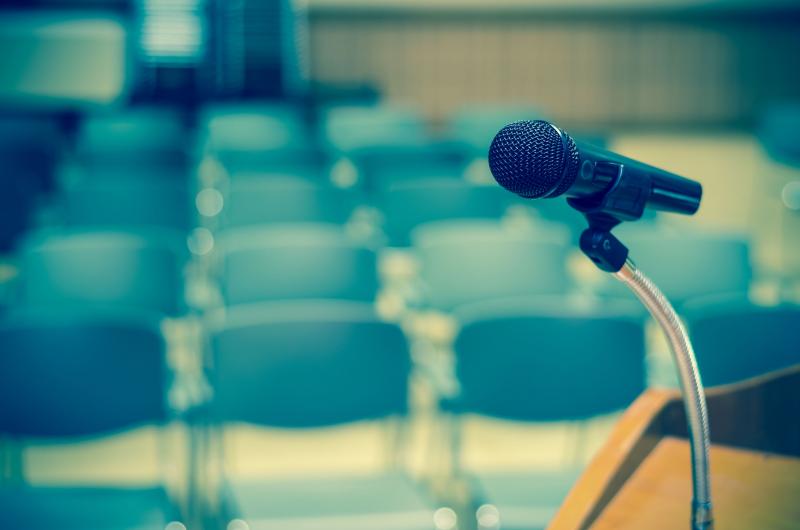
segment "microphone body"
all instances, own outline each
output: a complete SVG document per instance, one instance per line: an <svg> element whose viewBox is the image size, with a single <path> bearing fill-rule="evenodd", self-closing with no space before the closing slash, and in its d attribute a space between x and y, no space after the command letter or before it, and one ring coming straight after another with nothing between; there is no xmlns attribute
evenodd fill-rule
<svg viewBox="0 0 800 530"><path fill-rule="evenodd" d="M575 141L579 156L579 169L575 181L566 192L567 197L579 198L590 198L600 193L609 192L619 180L620 174L624 174L629 178L649 184L649 189L642 187L646 195L645 206L660 211L691 215L697 212L702 195L702 187L698 182L688 179L581 141Z"/></svg>
<svg viewBox="0 0 800 530"><path fill-rule="evenodd" d="M600 215L620 221L640 219L646 206L656 210L692 215L698 210L702 194L702 186L697 182L583 142L577 142L562 130L547 122L539 120L515 122L500 130L493 141L489 153L489 164L493 175L501 186L525 198L551 198L566 194L571 206L588 215Z"/></svg>

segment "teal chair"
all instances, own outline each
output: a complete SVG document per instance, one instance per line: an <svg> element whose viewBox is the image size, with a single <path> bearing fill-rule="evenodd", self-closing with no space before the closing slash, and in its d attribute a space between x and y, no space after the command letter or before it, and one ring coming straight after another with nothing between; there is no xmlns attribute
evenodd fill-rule
<svg viewBox="0 0 800 530"><path fill-rule="evenodd" d="M146 425L163 426L174 414L167 409L166 390L170 378L165 363L165 348L157 321L118 313L66 315L50 312L25 312L0 319L0 437L10 438L21 444L34 440L80 441ZM0 485L0 527L36 530L76 530L90 528L97 530L163 530L171 522L182 518L171 493L162 484L150 487L73 485L41 486L23 483Z"/></svg>
<svg viewBox="0 0 800 530"><path fill-rule="evenodd" d="M201 111L200 122L200 142L204 151L217 157L229 171L250 170L273 171L287 171L300 169L319 168L321 163L315 141L312 137L305 117L300 108L285 104L265 103L216 104Z"/></svg>
<svg viewBox="0 0 800 530"><path fill-rule="evenodd" d="M800 102L795 101L771 105L763 112L758 129L759 138L767 153L775 160L794 166L800 166L800 148L796 140L800 133Z"/></svg>
<svg viewBox="0 0 800 530"><path fill-rule="evenodd" d="M364 188L369 191L379 193L397 184L443 178L462 179L467 161L453 143L415 141L410 143L373 147L352 153L351 158L357 168Z"/></svg>
<svg viewBox="0 0 800 530"><path fill-rule="evenodd" d="M408 380L411 364L406 340L399 326L377 320L370 305L339 302L294 302L235 308L229 310L224 321L213 325L210 340L212 354L214 397L212 408L213 420L222 427L230 421L290 429L313 429L365 420L405 419L408 405ZM398 468L375 474L292 478L237 479L229 477L225 482L223 494L226 518L243 520L251 530L282 529L342 529L363 528L400 529L434 529L433 506L414 483Z"/></svg>
<svg viewBox="0 0 800 530"><path fill-rule="evenodd" d="M20 252L20 274L19 283L20 305L29 308L87 309L120 308L145 311L163 315L176 315L184 312L181 250L176 246L180 241L163 234L109 232L65 232L53 231L31 236Z"/></svg>
<svg viewBox="0 0 800 530"><path fill-rule="evenodd" d="M707 387L733 383L794 365L800 364L800 305L756 306L743 297L711 297L704 300L693 300L684 307L684 314L693 344L702 380Z"/></svg>
<svg viewBox="0 0 800 530"><path fill-rule="evenodd" d="M603 305L592 309L581 309L568 306L561 299L548 302L519 300L512 301L494 301L464 307L455 313L461 327L455 342L456 370L460 391L457 396L443 400L442 407L459 418L467 413L523 422L579 421L626 408L645 389L644 328L641 312L625 303ZM571 465L555 471L506 473L470 473L466 476L473 489L478 529L545 529L581 472L580 465ZM489 518L485 511L494 512Z"/></svg>
<svg viewBox="0 0 800 530"><path fill-rule="evenodd" d="M62 193L61 207L64 222L67 226L76 227L131 229L161 228L185 231L193 224L194 217L192 199L187 180L180 178L141 178L126 174L109 174L107 178L84 178L68 186ZM156 174L158 169L150 168Z"/></svg>
<svg viewBox="0 0 800 530"><path fill-rule="evenodd" d="M503 216L508 205L508 194L499 186L490 186L474 185L459 179L447 178L432 178L396 183L380 194L377 204L384 214L384 228L391 246L409 246L411 233L416 227L429 222L453 219L498 219Z"/></svg>
<svg viewBox="0 0 800 530"><path fill-rule="evenodd" d="M220 283L226 305L232 305L288 299L335 299L374 302L378 286L376 255L374 251L354 241L338 226L309 224L246 228L228 231L220 237L219 250L221 257Z"/></svg>
<svg viewBox="0 0 800 530"><path fill-rule="evenodd" d="M428 136L425 121L421 113L411 108L385 104L372 106L335 106L322 111L320 120L321 140L327 151L332 154L345 154L368 148L401 145L420 145Z"/></svg>
<svg viewBox="0 0 800 530"><path fill-rule="evenodd" d="M448 132L449 136L464 146L467 151L475 156L486 157L491 143L497 133L501 128L510 123L523 120L534 120L543 118L540 110L530 106L522 105L481 105L462 108L451 114L448 125Z"/></svg>
<svg viewBox="0 0 800 530"><path fill-rule="evenodd" d="M186 125L182 116L174 110L166 107L133 107L114 111L105 111L88 114L80 125L75 142L75 151L78 159L88 163L114 166L127 165L139 166L155 163L168 163L185 160L185 152L188 146L186 140L188 136Z"/></svg>
<svg viewBox="0 0 800 530"><path fill-rule="evenodd" d="M317 184L302 178L287 176L273 176L269 178L239 178L231 180L222 212L222 226L232 228L253 225L302 222L343 224L348 221L353 210L360 201L359 196L352 190Z"/></svg>
<svg viewBox="0 0 800 530"><path fill-rule="evenodd" d="M664 229L649 227L631 227L620 227L617 235L629 248L631 258L643 272L651 278L677 308L693 297L742 293L747 294L753 273L750 257L750 248L748 240L736 234L708 232L670 232ZM633 296L622 283L609 277L603 290L607 294L629 297Z"/></svg>
<svg viewBox="0 0 800 530"><path fill-rule="evenodd" d="M568 235L566 230L558 226L542 225L534 230L516 230L504 227L496 221L442 221L423 225L413 232L414 249L420 262L420 278L423 285L425 303L429 307L447 311L464 304L491 299L515 296L562 295L567 294L571 284L567 271Z"/></svg>

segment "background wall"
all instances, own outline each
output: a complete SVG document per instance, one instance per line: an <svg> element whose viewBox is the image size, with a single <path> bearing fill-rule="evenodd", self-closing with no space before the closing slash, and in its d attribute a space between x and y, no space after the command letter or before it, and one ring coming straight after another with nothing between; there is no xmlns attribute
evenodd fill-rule
<svg viewBox="0 0 800 530"><path fill-rule="evenodd" d="M744 10L695 10L639 7L628 9L509 8L490 11L483 9L426 9L397 6L335 7L319 1L310 11L311 75L318 82L374 84L389 100L420 105L436 119L465 104L480 102L521 102L537 104L549 117L569 126L664 125L747 125L766 102L800 97L800 16L796 10L776 9L759 12Z"/></svg>

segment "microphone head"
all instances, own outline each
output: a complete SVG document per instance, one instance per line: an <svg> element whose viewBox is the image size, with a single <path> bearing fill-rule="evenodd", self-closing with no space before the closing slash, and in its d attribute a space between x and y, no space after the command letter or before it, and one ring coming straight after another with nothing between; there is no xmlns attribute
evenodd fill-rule
<svg viewBox="0 0 800 530"><path fill-rule="evenodd" d="M576 144L571 137L548 122L539 120L515 122L505 126L496 135L489 149L489 167L496 181L504 188L525 198L554 197L565 193L574 182L578 174L579 154Z"/></svg>

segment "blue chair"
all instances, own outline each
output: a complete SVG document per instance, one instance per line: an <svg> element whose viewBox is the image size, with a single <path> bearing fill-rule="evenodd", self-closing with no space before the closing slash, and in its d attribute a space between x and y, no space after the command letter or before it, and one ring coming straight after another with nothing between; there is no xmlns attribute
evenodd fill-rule
<svg viewBox="0 0 800 530"><path fill-rule="evenodd" d="M708 232L686 233L630 226L620 228L618 236L630 250L630 257L645 274L649 276L678 308L693 297L742 293L747 293L752 277L749 242L745 238L735 234ZM633 296L623 284L610 278L606 283L605 293L625 297Z"/></svg>
<svg viewBox="0 0 800 530"><path fill-rule="evenodd" d="M56 232L43 232L31 237L21 250L19 283L22 307L34 308L82 309L121 308L146 311L163 315L175 315L183 312L182 291L181 255L174 239L160 234L153 235L115 232Z"/></svg>
<svg viewBox="0 0 800 530"><path fill-rule="evenodd" d="M118 314L66 316L50 313L26 313L7 317L0 321L0 435L22 441L34 438L63 440L102 436L145 424L163 425L170 417L166 404L165 386L169 379L165 363L164 346L157 321ZM163 530L169 522L179 520L181 516L167 489L160 486L148 488L72 486L36 486L24 485L0 485L0 527L51 530L55 528L73 530L92 528L99 530Z"/></svg>
<svg viewBox="0 0 800 530"><path fill-rule="evenodd" d="M800 305L784 305L768 307L754 305L742 297L731 298L714 297L704 300L695 300L685 305L684 314L695 351L702 380L707 387L732 383L798 364L800 360Z"/></svg>
<svg viewBox="0 0 800 530"><path fill-rule="evenodd" d="M214 370L211 378L214 388L213 419L223 426L228 422L244 422L257 425L294 429L308 429L344 424L361 420L378 420L406 416L408 403L408 379L411 363L405 338L399 326L377 320L370 305L338 302L294 302L235 308L228 310L224 324L212 326L211 343ZM226 480L224 495L228 519L241 519L253 530L279 527L287 530L313 528L339 529L364 528L433 528L433 508L414 483L401 471L392 470L374 475L292 479Z"/></svg>
<svg viewBox="0 0 800 530"><path fill-rule="evenodd" d="M563 301L535 302L518 300L489 302L465 307L455 313L462 327L455 341L456 371L461 391L455 398L445 400L443 406L458 417L466 412L509 420L532 422L544 422L562 420L583 420L626 408L645 389L644 328L640 312L625 304L604 304L593 309L580 309L567 306ZM581 472L579 468L571 466L559 471L527 472L512 474L469 473L477 505L489 505L496 512L491 525L486 525L481 512L477 513L479 528L544 529Z"/></svg>
<svg viewBox="0 0 800 530"><path fill-rule="evenodd" d="M389 187L377 200L385 218L385 231L392 246L408 246L413 229L425 223L451 219L498 219L504 215L508 204L508 192L497 186L486 186L470 184L462 180L450 178L436 178L398 183Z"/></svg>
<svg viewBox="0 0 800 530"><path fill-rule="evenodd" d="M220 281L226 305L233 305L287 299L336 299L374 302L378 285L376 258L375 252L351 240L340 227L329 225L286 225L284 226L246 228L228 231L220 237L220 249L222 268Z"/></svg>
<svg viewBox="0 0 800 530"><path fill-rule="evenodd" d="M120 175L109 178L85 178L67 187L63 193L63 217L66 225L74 227L116 228L121 229L163 228L176 230L187 231L193 222L193 206L188 181L178 178L171 179L135 178L125 175Z"/></svg>
<svg viewBox="0 0 800 530"><path fill-rule="evenodd" d="M566 230L558 226L542 226L534 231L505 228L497 221L441 221L423 225L413 232L414 249L420 262L420 278L424 286L424 297L428 306L442 310L451 310L459 305L496 298L542 295L565 295L571 284L567 271L568 237Z"/></svg>
<svg viewBox="0 0 800 530"><path fill-rule="evenodd" d="M306 121L299 108L284 104L270 103L243 103L239 104L218 104L205 109L201 115L201 142L205 151L216 156L229 171L252 170L270 171L286 171L307 168L319 168L321 162L310 134Z"/></svg>
<svg viewBox="0 0 800 530"><path fill-rule="evenodd" d="M353 191L311 183L303 179L291 177L272 177L267 179L255 178L239 178L231 181L222 213L222 225L229 228L253 225L306 222L343 224L348 220L359 199Z"/></svg>

